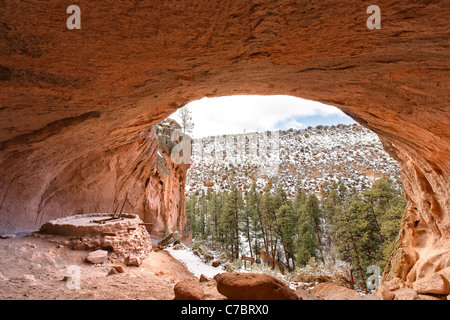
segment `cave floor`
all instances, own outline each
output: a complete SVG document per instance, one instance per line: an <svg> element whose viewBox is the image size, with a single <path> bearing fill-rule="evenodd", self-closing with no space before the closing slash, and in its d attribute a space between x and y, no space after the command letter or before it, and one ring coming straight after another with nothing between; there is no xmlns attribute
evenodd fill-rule
<svg viewBox="0 0 450 320"><path fill-rule="evenodd" d="M171 256L166 250L152 251L148 257L144 259L140 267L129 267L121 263L109 261L98 266L85 261L89 251L73 250L63 245L64 237L44 235L29 235L27 236L0 240L0 300L170 300L174 298L174 287L176 283L184 279L195 278L185 265ZM69 275L68 266L73 266L80 271L79 289L68 286L65 276ZM201 284L206 294L205 298L211 300L225 298L217 292L215 282L211 281ZM113 265L121 265L126 272L107 276Z"/></svg>

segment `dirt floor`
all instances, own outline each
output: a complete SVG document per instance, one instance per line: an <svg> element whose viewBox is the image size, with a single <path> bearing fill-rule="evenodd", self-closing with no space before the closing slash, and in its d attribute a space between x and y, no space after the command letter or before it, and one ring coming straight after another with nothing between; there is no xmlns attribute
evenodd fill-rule
<svg viewBox="0 0 450 320"><path fill-rule="evenodd" d="M164 250L153 252L145 259L140 267L127 267L122 263L108 262L98 266L86 261L88 251L73 250L63 245L65 238L54 236L33 234L24 237L5 239L0 239L0 300L7 300L112 300L170 300L174 298L173 288L177 282L190 278L195 278L189 270L181 263ZM202 283L207 299L211 300L224 299L217 291L214 281ZM65 276L70 275L70 269L79 271L79 289L76 288L77 282L70 283ZM112 275L107 275L114 265L121 265L126 272Z"/></svg>

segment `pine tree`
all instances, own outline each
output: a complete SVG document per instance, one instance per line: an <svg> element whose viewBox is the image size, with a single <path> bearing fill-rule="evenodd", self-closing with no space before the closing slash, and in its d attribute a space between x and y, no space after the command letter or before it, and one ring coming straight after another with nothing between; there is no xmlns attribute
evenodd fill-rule
<svg viewBox="0 0 450 320"><path fill-rule="evenodd" d="M363 201L358 193L354 193L352 197L347 200L344 205L344 209L337 212L333 220L333 230L337 243L338 252L341 259L348 262L354 267L363 287L367 290L365 280L365 271L368 266L376 262L377 247L379 246L379 241L377 236L377 232L372 220L369 206Z"/></svg>
<svg viewBox="0 0 450 320"><path fill-rule="evenodd" d="M306 201L307 195L300 182L298 182L295 188L295 193L294 198L292 202L292 208L294 212L294 213L298 213L300 207L304 205Z"/></svg>
<svg viewBox="0 0 450 320"><path fill-rule="evenodd" d="M284 249L285 259L287 263L288 268L292 270L295 268L295 231L297 223L296 218L292 209L291 205L287 204L283 204L279 209L276 215L276 223L278 226L280 240L282 244ZM290 261L292 261L292 268L290 265Z"/></svg>
<svg viewBox="0 0 450 320"><path fill-rule="evenodd" d="M251 187L251 188L248 194L247 201L247 206L252 223L253 242L253 250L250 251L255 253L253 254L256 256L258 255L261 248L259 244L261 237L261 205L260 206L261 200L260 193L256 189L256 184L254 180Z"/></svg>
<svg viewBox="0 0 450 320"><path fill-rule="evenodd" d="M323 263L324 259L322 247L322 243L320 238L321 234L321 223L320 219L322 215L322 212L319 205L319 201L316 195L313 193L308 195L306 202L303 208L305 214L307 219L309 219L314 228L317 242L317 246L320 252L321 257Z"/></svg>
<svg viewBox="0 0 450 320"><path fill-rule="evenodd" d="M198 228L199 236L204 239L207 237L207 223L208 215L207 200L203 190L201 190L199 198L197 203L198 205Z"/></svg>
<svg viewBox="0 0 450 320"><path fill-rule="evenodd" d="M220 215L222 211L222 199L221 194L218 194L208 189L207 198L207 203L209 215L209 220L208 224L211 229L211 237L214 242L219 242L219 223Z"/></svg>
<svg viewBox="0 0 450 320"><path fill-rule="evenodd" d="M265 250L267 254L273 262L272 267L275 268L275 264L277 251L277 246L279 238L277 232L277 227L275 223L276 213L278 210L277 203L281 200L276 196L272 195L271 191L271 187L272 186L268 185L261 199L261 215L260 213L261 230L263 235L264 243Z"/></svg>
<svg viewBox="0 0 450 320"><path fill-rule="evenodd" d="M225 244L231 248L231 257L234 259L239 259L240 247L240 243L239 234L240 228L239 228L241 212L243 205L242 193L238 189L234 183L226 196L226 198L221 219L222 228L227 231L225 238Z"/></svg>
<svg viewBox="0 0 450 320"><path fill-rule="evenodd" d="M380 249L381 251L381 260L379 261L379 265L383 270L386 265L390 255L393 251L395 246L396 239L398 238L400 227L402 217L406 207L406 200L402 189L393 187L393 195L390 199L383 214L380 215L380 227L382 235L383 235L384 241Z"/></svg>
<svg viewBox="0 0 450 320"><path fill-rule="evenodd" d="M342 205L338 190L339 184L338 182L331 182L333 183L325 182L321 187L320 196L321 194L321 208L323 216L324 221L323 226L323 231L324 247L326 248L327 254L332 260L334 264L336 259L335 250L335 242L336 242L333 238L333 234L331 230L333 218L338 210L341 210Z"/></svg>
<svg viewBox="0 0 450 320"><path fill-rule="evenodd" d="M186 206L185 204L186 210L186 214L187 218L191 224L192 225L193 233L193 237L195 238L197 234L196 219L196 198L193 196L192 196L187 199L186 200Z"/></svg>
<svg viewBox="0 0 450 320"><path fill-rule="evenodd" d="M317 247L316 235L315 230L310 218L304 210L300 209L298 215L298 239L296 247L297 248L296 253L297 255L296 260L298 265L305 266L312 257L316 258Z"/></svg>

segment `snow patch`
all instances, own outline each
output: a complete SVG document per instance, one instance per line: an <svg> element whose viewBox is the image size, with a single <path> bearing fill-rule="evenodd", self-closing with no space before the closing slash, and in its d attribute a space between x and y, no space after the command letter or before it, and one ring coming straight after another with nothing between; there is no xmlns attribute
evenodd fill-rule
<svg viewBox="0 0 450 320"><path fill-rule="evenodd" d="M188 248L184 247L179 249L175 249L171 247L164 249L173 257L183 263L194 276L198 277L202 274L210 278L212 278L216 275L220 273L227 272L221 267L223 266L213 267L211 264L203 262L201 258L194 254L192 250Z"/></svg>

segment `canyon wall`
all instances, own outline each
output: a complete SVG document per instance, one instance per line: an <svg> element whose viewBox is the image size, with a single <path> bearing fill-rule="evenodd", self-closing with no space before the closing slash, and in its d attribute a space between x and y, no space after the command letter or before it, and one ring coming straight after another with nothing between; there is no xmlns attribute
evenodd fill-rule
<svg viewBox="0 0 450 320"><path fill-rule="evenodd" d="M121 210L137 214L148 226L148 231L158 237L166 226L168 230L183 230L186 223L184 200L184 192L186 176L189 164L175 164L170 157L174 142L157 133L156 124L115 146L98 146L98 150L80 150L80 154L74 159L64 158L64 150L73 148L77 136L69 137L60 145L58 151L53 150L53 160L50 167L41 165L49 163L48 155L30 152L23 158L10 157L1 168L2 186L6 190L2 204L1 231L14 232L36 230L47 221L74 214L118 212ZM33 188L40 191L37 195L25 192ZM58 143L52 144L50 139L45 141L54 148L58 148ZM45 152L46 147L40 148Z"/></svg>
<svg viewBox="0 0 450 320"><path fill-rule="evenodd" d="M112 210L127 191L129 205L125 208L162 227L163 222L182 227L185 217L168 209L158 209L158 203L180 208L179 197L183 190L184 169L173 167L180 172L171 178L146 173L155 169L156 157L149 145L131 141L136 136L162 120L184 104L203 97L243 94L285 94L318 101L338 107L361 124L378 134L387 150L400 164L408 202L399 239L385 278L398 277L412 281L450 265L450 196L450 106L449 38L450 0L382 1L375 3L381 8L381 29L367 29L366 22L369 16L366 11L371 2L352 0L215 1L209 0L172 1L158 0L95 1L79 0L77 4L81 10L81 30L69 30L66 25L68 4L64 1L2 0L0 6L0 224L2 231L18 231L37 227L49 219L75 213ZM137 161L141 154L148 154L142 162ZM158 192L169 187L174 192Z"/></svg>

